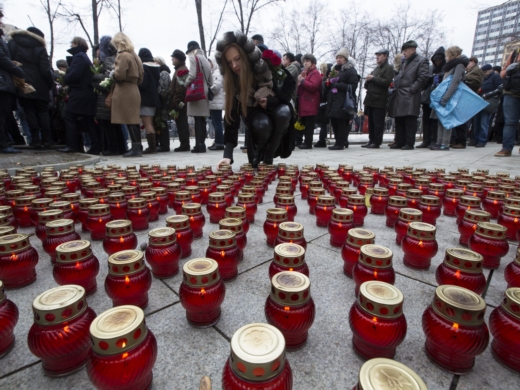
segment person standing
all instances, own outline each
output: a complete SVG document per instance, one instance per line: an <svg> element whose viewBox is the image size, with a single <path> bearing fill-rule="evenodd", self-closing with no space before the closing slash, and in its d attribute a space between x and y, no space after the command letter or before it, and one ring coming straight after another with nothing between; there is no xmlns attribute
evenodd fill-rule
<svg viewBox="0 0 520 390"><path fill-rule="evenodd" d="M314 145L314 147L327 147L328 128L330 120L327 115L327 97L324 89L326 85L326 81L329 77L329 75L332 69L332 63L322 63L320 66L320 73L322 78L321 82L321 86L320 105L317 117L317 121L320 128L319 139Z"/></svg>
<svg viewBox="0 0 520 390"><path fill-rule="evenodd" d="M225 93L223 85L223 79L219 67L215 65L212 61L209 61L212 69L213 85L211 89L214 95L213 100L209 102L210 114L211 119L215 132L215 140L213 145L208 148L210 150L224 150L224 138L222 112L223 112L225 105Z"/></svg>
<svg viewBox="0 0 520 390"><path fill-rule="evenodd" d="M394 91L389 106L389 116L395 118L395 144L390 149L413 150L418 126L418 118L420 113L421 93L428 79L429 70L428 61L425 57L418 55L416 51L418 46L415 41L411 40L404 43L401 49L405 61L394 81Z"/></svg>
<svg viewBox="0 0 520 390"><path fill-rule="evenodd" d="M371 148L379 148L383 141L383 136L385 128L385 123L386 111L388 100L388 91L393 79L393 68L388 62L389 50L383 49L375 53L377 66L371 74L366 77L365 88L367 91L364 101L365 109L365 114L368 115L369 138L369 142L361 147Z"/></svg>
<svg viewBox="0 0 520 390"><path fill-rule="evenodd" d="M180 145L179 147L174 149L174 152L186 152L190 150L189 127L187 113L187 106L185 103L186 85L185 81L188 76L189 71L185 64L186 60L186 55L180 50L176 49L172 54L171 59L175 70L170 87L170 100L168 108L170 115L173 110L176 114L172 116L176 124Z"/></svg>
<svg viewBox="0 0 520 390"><path fill-rule="evenodd" d="M168 113L169 90L171 83L171 76L170 78L171 71L162 57L154 57L154 62L160 66L160 77L158 89L160 100L160 106L156 111L154 119L154 127L156 132L157 148L157 152L170 152L170 140L168 124L167 122L169 118Z"/></svg>
<svg viewBox="0 0 520 390"><path fill-rule="evenodd" d="M193 153L206 153L206 147L205 143L206 135L206 119L210 114L209 110L208 89L212 86L213 82L210 65L198 43L192 40L188 45L186 53L188 55L190 63L188 76L185 83L187 89L189 88L195 79L199 70L202 74L203 80L204 99L187 103L187 115L195 118L195 136L196 142L195 147L190 151Z"/></svg>
<svg viewBox="0 0 520 390"><path fill-rule="evenodd" d="M501 90L503 86L503 81L499 74L495 73L491 65L486 63L481 69L484 74L484 81L481 90L482 98L486 100L489 104L488 106L475 115L474 122L474 131L475 147L485 147L488 139L488 132L493 114L497 111L501 97Z"/></svg>

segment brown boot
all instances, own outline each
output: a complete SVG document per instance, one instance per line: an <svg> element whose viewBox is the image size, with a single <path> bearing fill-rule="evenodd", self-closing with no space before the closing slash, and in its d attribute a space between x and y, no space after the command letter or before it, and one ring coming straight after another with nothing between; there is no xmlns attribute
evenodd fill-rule
<svg viewBox="0 0 520 390"><path fill-rule="evenodd" d="M148 143L149 147L142 153L144 154L155 154L157 153L156 148L156 134L154 133L147 133L146 136Z"/></svg>
<svg viewBox="0 0 520 390"><path fill-rule="evenodd" d="M503 150L500 151L494 154L495 157L511 157L511 151Z"/></svg>

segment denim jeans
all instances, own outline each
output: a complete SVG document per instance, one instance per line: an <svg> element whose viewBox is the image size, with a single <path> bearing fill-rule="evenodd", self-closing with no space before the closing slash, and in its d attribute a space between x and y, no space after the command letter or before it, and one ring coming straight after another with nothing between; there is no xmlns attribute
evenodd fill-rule
<svg viewBox="0 0 520 390"><path fill-rule="evenodd" d="M473 138L477 144L486 144L488 139L488 132L491 118L492 114L482 111L481 111L474 117L474 123Z"/></svg>
<svg viewBox="0 0 520 390"><path fill-rule="evenodd" d="M503 112L505 120L505 124L503 132L503 150L511 151L514 147L518 124L520 119L520 98L516 98L510 95L504 95L503 104Z"/></svg>
<svg viewBox="0 0 520 390"><path fill-rule="evenodd" d="M223 127L222 118L222 110L210 110L210 115L211 119L215 132L215 144L223 145L224 143Z"/></svg>

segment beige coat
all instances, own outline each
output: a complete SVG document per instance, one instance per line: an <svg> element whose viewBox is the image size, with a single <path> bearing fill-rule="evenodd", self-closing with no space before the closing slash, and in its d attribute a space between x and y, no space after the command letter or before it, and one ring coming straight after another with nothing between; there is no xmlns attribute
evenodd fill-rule
<svg viewBox="0 0 520 390"><path fill-rule="evenodd" d="M140 106L141 102L140 93L137 86L143 82L144 71L142 63L139 57L133 52L128 52L124 51L118 53L116 58L113 76L116 81L112 99L111 118L111 122L115 124L121 124L134 125L140 123Z"/></svg>
<svg viewBox="0 0 520 390"><path fill-rule="evenodd" d="M211 67L202 50L198 49L193 51L188 55L189 63L189 74L185 83L187 89L196 77L196 69L197 69L195 57L196 55L199 60L200 68L204 76L204 89L205 95L207 98L208 90L208 85L213 86L213 79L211 71ZM210 115L209 108L209 102L206 98L195 102L187 102L187 115L190 116L208 117Z"/></svg>

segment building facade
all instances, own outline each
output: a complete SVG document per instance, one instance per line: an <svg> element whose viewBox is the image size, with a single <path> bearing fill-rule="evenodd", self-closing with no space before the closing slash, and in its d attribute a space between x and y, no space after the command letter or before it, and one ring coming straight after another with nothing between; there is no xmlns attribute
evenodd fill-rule
<svg viewBox="0 0 520 390"><path fill-rule="evenodd" d="M480 64L502 65L502 59L505 45L510 41L520 38L520 0L506 2L500 5L488 8L479 12L475 32L472 51L472 55L478 58Z"/></svg>

